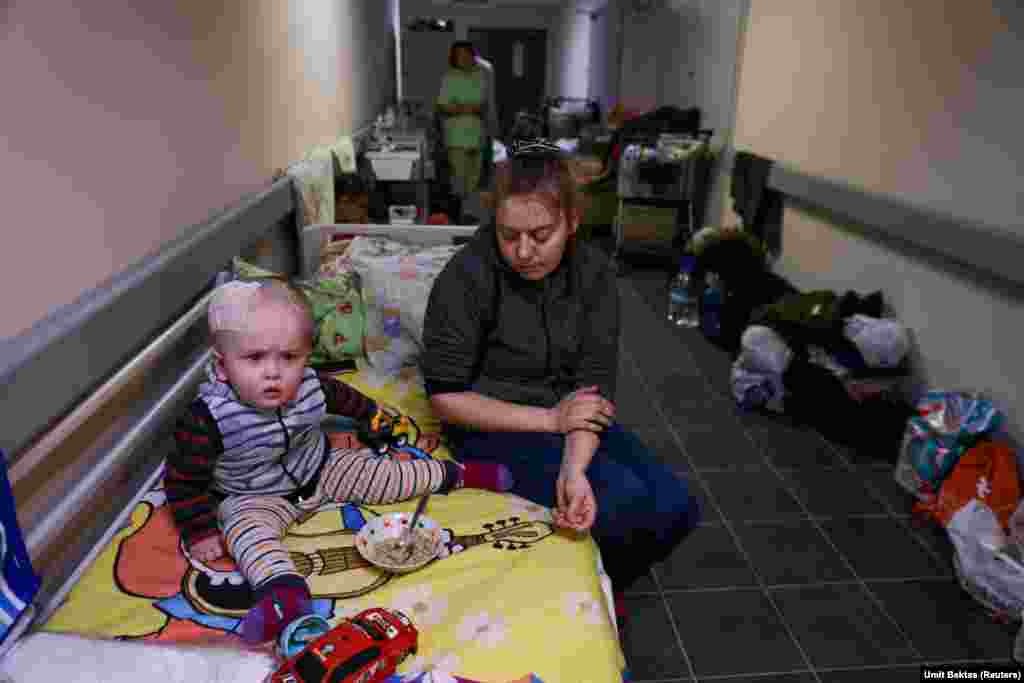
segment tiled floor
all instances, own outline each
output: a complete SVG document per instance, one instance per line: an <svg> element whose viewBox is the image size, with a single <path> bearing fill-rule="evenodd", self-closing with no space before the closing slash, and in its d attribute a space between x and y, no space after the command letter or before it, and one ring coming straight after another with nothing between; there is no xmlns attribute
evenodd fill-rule
<svg viewBox="0 0 1024 683"><path fill-rule="evenodd" d="M992 623L961 591L951 572L948 542L935 532L915 528L908 517L909 501L892 480L890 465L852 460L846 452L812 432L788 425L781 419L740 413L728 394L729 357L706 342L696 330L674 328L665 321L665 274L650 270L626 269L620 279L623 329L618 401L619 419L686 476L704 505L704 523L652 575L627 591L628 626L626 654L635 682L716 681L775 683L915 681L921 663L951 663L969 660L1009 661L1014 629Z"/></svg>

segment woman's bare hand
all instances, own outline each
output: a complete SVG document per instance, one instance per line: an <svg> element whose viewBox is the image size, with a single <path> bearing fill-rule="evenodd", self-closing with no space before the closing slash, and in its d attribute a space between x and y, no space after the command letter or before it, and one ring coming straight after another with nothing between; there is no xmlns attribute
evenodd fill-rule
<svg viewBox="0 0 1024 683"><path fill-rule="evenodd" d="M558 527L569 529L582 533L588 531L592 526L595 520L597 511L597 502L590 484L585 473L575 468L569 467L563 465L556 483L556 508L553 512L553 520Z"/></svg>
<svg viewBox="0 0 1024 683"><path fill-rule="evenodd" d="M615 408L611 402L603 398L598 392L598 387L594 385L577 390L563 398L551 411L552 432L566 434L574 430L581 429L598 433L602 432L614 422Z"/></svg>

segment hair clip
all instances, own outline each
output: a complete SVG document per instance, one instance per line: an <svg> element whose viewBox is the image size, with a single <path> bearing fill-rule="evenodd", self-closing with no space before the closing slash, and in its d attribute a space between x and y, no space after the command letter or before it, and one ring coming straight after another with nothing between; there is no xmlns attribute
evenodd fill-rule
<svg viewBox="0 0 1024 683"><path fill-rule="evenodd" d="M519 157L558 158L563 154L563 150L555 144L543 138L523 138L514 140L510 143L510 156L514 158Z"/></svg>

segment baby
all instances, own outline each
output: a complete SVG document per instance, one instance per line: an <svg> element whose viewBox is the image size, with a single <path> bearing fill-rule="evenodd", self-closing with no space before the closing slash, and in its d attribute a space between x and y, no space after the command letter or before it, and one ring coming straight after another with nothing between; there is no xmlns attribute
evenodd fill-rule
<svg viewBox="0 0 1024 683"><path fill-rule="evenodd" d="M331 450L320 424L326 413L344 416L365 427L380 410L372 400L346 384L320 374L305 365L313 343L313 320L306 296L283 280L268 279L224 284L215 291L208 310L214 357L197 397L175 427L177 450L168 460L165 475L166 496L187 551L198 560L211 563L229 553L255 593L255 603L242 622L241 636L254 644L276 638L288 623L312 612L312 600L305 578L299 573L281 540L287 528L304 514L328 503L390 504L432 492L446 492L462 487L507 491L512 483L507 469L496 464L426 460L396 461L365 448Z"/></svg>

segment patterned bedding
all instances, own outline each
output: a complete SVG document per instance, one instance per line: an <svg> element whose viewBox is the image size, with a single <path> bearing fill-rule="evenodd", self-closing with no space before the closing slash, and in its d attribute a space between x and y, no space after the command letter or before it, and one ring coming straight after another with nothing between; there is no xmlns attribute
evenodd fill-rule
<svg viewBox="0 0 1024 683"><path fill-rule="evenodd" d="M385 574L364 562L353 545L354 535L368 518L388 511L413 509L415 501L389 506L342 505L325 508L290 529L286 542L312 587L318 611L332 622L371 606L393 606L407 613L421 632L418 655L403 664L395 681L454 681L456 675L485 683L530 680L531 674L548 683L621 681L624 664L611 607L610 585L592 539L567 537L553 529L549 510L512 495L471 490L431 498L427 513L447 531L443 556L417 572L401 576ZM43 630L101 637L186 642L237 642L234 632L251 601L249 588L228 559L209 566L185 557L161 488L154 488L134 510L129 522L100 554ZM411 369L392 379L379 379L365 369L339 377L377 400L398 408L409 420L404 439L397 439L386 457L451 457L437 435L439 424L432 415L419 376ZM348 437L336 433L335 446Z"/></svg>

